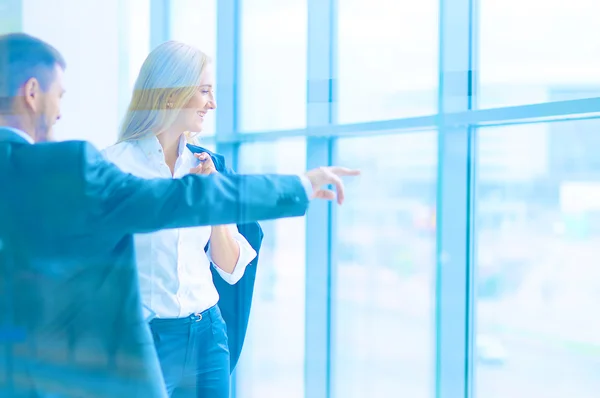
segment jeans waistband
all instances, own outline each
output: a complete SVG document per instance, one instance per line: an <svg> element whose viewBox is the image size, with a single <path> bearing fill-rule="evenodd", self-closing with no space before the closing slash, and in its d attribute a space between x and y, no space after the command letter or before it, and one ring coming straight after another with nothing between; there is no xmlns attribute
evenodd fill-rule
<svg viewBox="0 0 600 398"><path fill-rule="evenodd" d="M177 318L155 318L150 321L150 326L167 326L186 325L199 322L206 321L212 322L217 319L221 317L220 310L218 305L214 305L214 306L202 312L198 313L193 313L185 317Z"/></svg>

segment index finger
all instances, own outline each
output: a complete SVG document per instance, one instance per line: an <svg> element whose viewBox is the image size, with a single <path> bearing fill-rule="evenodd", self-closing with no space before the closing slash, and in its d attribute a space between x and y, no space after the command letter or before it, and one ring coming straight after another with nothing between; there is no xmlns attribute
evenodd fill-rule
<svg viewBox="0 0 600 398"><path fill-rule="evenodd" d="M330 167L330 170L334 175L343 177L346 176L355 176L360 175L360 170L352 169L344 167L338 166L334 166Z"/></svg>

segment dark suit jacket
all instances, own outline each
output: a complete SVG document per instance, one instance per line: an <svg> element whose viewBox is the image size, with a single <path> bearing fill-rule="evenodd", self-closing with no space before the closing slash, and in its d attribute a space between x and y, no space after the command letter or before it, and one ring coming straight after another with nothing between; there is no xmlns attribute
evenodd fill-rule
<svg viewBox="0 0 600 398"><path fill-rule="evenodd" d="M229 340L230 362L230 370L234 370L240 356L247 330L251 307L256 276L259 254L263 238L263 231L257 222L237 224L238 230L246 239L256 252L257 256L247 267L243 276L235 285L231 285L224 281L215 269L211 267L214 282L219 294L219 306L227 326ZM205 152L210 155L216 168L220 173L233 174L234 172L226 166L224 157L201 147L188 144L187 146L193 154Z"/></svg>
<svg viewBox="0 0 600 398"><path fill-rule="evenodd" d="M309 205L302 184L297 176L242 176L217 174L212 176L187 176L181 179L141 179L122 172L115 166L105 161L93 146L84 142L47 143L31 145L12 132L0 128L0 340L0 397L62 397L143 398L166 397L159 366L146 321L142 315L134 254L133 235L168 228L253 222L258 220L303 215Z"/></svg>

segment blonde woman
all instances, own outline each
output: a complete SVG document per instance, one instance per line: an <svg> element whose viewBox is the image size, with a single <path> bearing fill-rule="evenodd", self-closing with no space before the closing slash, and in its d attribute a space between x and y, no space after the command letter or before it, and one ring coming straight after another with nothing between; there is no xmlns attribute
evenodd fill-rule
<svg viewBox="0 0 600 398"><path fill-rule="evenodd" d="M151 318L150 325L169 396L176 397L228 398L230 366L227 330L218 305L219 295L214 284L210 267L214 267L217 275L229 284L235 284L243 275L246 267L257 254L234 225L164 230L148 234L136 235L135 240L141 292L144 309ZM192 153L187 146L186 134L201 132L205 116L216 108L211 60L200 50L179 42L170 41L159 46L149 54L142 67L136 82L133 96L120 132L118 143L104 151L104 156L125 171L144 178L180 178L190 173L209 174L218 172L209 153Z"/></svg>

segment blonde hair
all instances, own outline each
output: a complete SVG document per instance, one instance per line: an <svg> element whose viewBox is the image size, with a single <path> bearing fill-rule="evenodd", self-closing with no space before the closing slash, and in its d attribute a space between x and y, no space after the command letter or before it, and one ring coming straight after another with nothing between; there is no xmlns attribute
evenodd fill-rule
<svg viewBox="0 0 600 398"><path fill-rule="evenodd" d="M175 121L180 111L192 98L198 89L203 71L210 58L204 53L198 49L183 43L175 41L168 41L163 43L150 52L143 64L134 86L133 94L119 133L118 142L143 138L151 134L156 136L170 127ZM190 139L194 135L185 134Z"/></svg>

